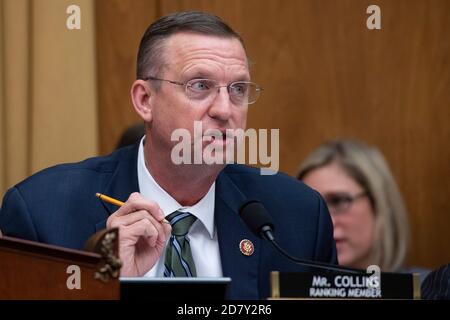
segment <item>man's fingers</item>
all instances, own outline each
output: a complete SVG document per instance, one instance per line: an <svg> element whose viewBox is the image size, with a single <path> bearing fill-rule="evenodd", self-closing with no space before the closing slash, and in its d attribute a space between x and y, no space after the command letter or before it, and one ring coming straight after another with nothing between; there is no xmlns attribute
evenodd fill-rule
<svg viewBox="0 0 450 320"><path fill-rule="evenodd" d="M122 227L121 237L126 238L132 238L136 240L140 237L144 237L151 247L155 246L157 240L160 244L164 244L171 232L171 228L170 224L162 223L158 221L147 212L145 211L140 211L124 216L120 216L112 218L110 223L111 227Z"/></svg>
<svg viewBox="0 0 450 320"><path fill-rule="evenodd" d="M147 211L141 210L139 211L133 212L126 215L121 216L119 215L111 216L109 220L110 220L109 226L107 227L115 228L113 227L127 226L131 225L143 219L146 219L152 216Z"/></svg>
<svg viewBox="0 0 450 320"><path fill-rule="evenodd" d="M138 193L132 193L128 199L123 206L118 209L115 213L118 216L124 216L136 211L145 210L149 212L156 220L161 221L164 219L164 215L158 204L154 201L147 200Z"/></svg>
<svg viewBox="0 0 450 320"><path fill-rule="evenodd" d="M171 234L172 228L170 224L165 222L161 223L161 224L163 231L165 237L163 241L165 242L167 238L169 238Z"/></svg>
<svg viewBox="0 0 450 320"><path fill-rule="evenodd" d="M142 237L148 243L150 247L155 247L158 236L158 230L156 226L148 219L143 219L133 224L123 227L123 231L121 237L130 239L135 243Z"/></svg>
<svg viewBox="0 0 450 320"><path fill-rule="evenodd" d="M171 231L171 226L165 219L162 211L156 202L144 199L139 193L132 193L124 205L120 207L117 211L108 218L107 223L107 227L118 227L122 228L121 233L121 238L127 238L136 244L140 237L144 237L149 246L154 247L158 244L162 245L170 235Z"/></svg>
<svg viewBox="0 0 450 320"><path fill-rule="evenodd" d="M172 227L167 223L162 223L158 221L155 221L155 226L158 231L158 243L161 244L161 245L166 243L166 239L170 236L172 229ZM170 231L168 232L167 233L167 228Z"/></svg>

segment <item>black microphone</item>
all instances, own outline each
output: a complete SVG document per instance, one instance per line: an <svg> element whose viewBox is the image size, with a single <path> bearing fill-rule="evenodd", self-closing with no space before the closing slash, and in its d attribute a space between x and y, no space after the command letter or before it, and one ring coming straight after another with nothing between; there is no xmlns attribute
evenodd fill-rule
<svg viewBox="0 0 450 320"><path fill-rule="evenodd" d="M335 265L319 262L314 262L297 258L292 256L280 247L275 240L274 233L274 225L271 217L260 201L256 200L246 200L241 206L239 211L241 217L251 231L258 237L269 241L276 249L276 250L289 259L297 264L304 266L340 272L356 274L367 273L363 270L345 267L340 267Z"/></svg>

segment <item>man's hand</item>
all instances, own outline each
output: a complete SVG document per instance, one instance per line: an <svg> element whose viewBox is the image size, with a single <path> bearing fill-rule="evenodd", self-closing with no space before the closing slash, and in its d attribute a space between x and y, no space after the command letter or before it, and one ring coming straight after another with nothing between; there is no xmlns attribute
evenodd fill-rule
<svg viewBox="0 0 450 320"><path fill-rule="evenodd" d="M164 219L164 215L157 202L145 200L139 193L132 193L128 199L122 207L109 217L106 224L108 228L119 228L119 255L123 265L121 269L121 276L142 276L151 269L158 260L164 249L166 241L171 233L171 227L169 223L159 222Z"/></svg>

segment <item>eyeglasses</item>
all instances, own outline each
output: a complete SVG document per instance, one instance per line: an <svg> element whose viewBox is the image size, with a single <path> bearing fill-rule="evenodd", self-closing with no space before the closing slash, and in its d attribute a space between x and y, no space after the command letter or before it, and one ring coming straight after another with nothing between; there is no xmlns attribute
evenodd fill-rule
<svg viewBox="0 0 450 320"><path fill-rule="evenodd" d="M225 87L233 104L238 105L246 105L255 103L263 89L255 83L247 81L239 81L233 82L227 85L220 85L217 80L207 79L193 79L184 83L171 80L163 79L150 76L143 79L146 80L162 81L181 86L184 86L186 95L191 101L197 102L212 101L217 95L221 87Z"/></svg>
<svg viewBox="0 0 450 320"><path fill-rule="evenodd" d="M352 195L348 193L329 193L324 195L325 200L331 213L340 213L344 212L349 209L352 204L358 199L363 197L367 195L367 191L363 191L355 195Z"/></svg>

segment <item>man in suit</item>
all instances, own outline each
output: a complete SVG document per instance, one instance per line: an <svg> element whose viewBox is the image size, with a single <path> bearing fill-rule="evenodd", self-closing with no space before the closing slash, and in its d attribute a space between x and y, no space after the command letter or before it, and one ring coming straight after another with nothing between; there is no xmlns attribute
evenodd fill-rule
<svg viewBox="0 0 450 320"><path fill-rule="evenodd" d="M421 286L421 295L422 299L433 300L450 300L450 264L446 264L434 270L427 275Z"/></svg>
<svg viewBox="0 0 450 320"><path fill-rule="evenodd" d="M257 98L257 85L251 82L247 57L242 39L218 17L198 12L183 12L161 18L149 27L141 40L137 64L137 80L132 84L131 97L135 110L145 123L146 135L138 144L118 150L109 156L89 159L80 163L61 165L41 171L10 189L5 196L0 215L0 227L7 235L79 249L94 232L105 227L119 227L119 253L123 264L121 276L205 276L212 277L229 276L233 281L226 296L235 299L259 299L269 296L269 271L298 271L303 269L278 254L270 245L252 234L239 216L239 207L247 198L260 200L272 216L276 229L275 234L280 245L289 252L301 258L337 264L331 220L325 203L317 193L294 179L282 174L261 176L259 170L242 165L173 163L171 156L175 143L170 137L176 129L184 129L193 134L195 121L201 122L204 136L210 130L220 131L220 135L201 142L202 149L212 145L223 147L222 158L230 149L232 137L225 134L231 129L245 129L248 105ZM103 205L94 195L98 192L127 201L120 208L107 204Z"/></svg>

